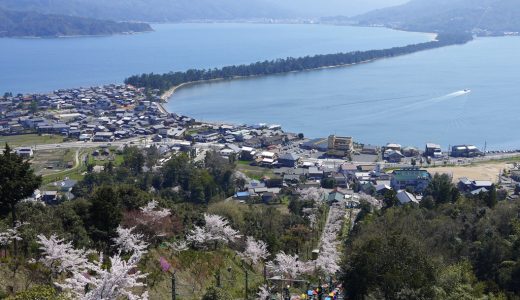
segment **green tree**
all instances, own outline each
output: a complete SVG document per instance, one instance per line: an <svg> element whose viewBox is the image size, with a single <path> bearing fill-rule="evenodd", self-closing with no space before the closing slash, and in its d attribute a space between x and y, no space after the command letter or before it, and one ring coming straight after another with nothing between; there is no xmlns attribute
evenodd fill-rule
<svg viewBox="0 0 520 300"><path fill-rule="evenodd" d="M57 291L51 286L45 286L39 285L31 288L25 291L18 293L13 296L8 298L8 300L64 300L68 298L58 295Z"/></svg>
<svg viewBox="0 0 520 300"><path fill-rule="evenodd" d="M437 299L455 300L464 299L470 300L473 299L481 299L484 291L484 284L479 283L474 273L470 261L463 261L456 264L441 269L439 273L438 280L435 291L435 295Z"/></svg>
<svg viewBox="0 0 520 300"><path fill-rule="evenodd" d="M41 183L41 177L35 175L29 163L15 153L12 152L10 147L6 144L3 154L0 154L0 205L2 209L6 209L10 212L12 220L12 226L14 227L17 221L16 208L17 204L24 199L32 195L35 189L39 187ZM15 240L15 255L17 251L17 244Z"/></svg>
<svg viewBox="0 0 520 300"><path fill-rule="evenodd" d="M110 243L110 239L116 235L116 229L119 225L122 219L122 205L119 197L113 187L109 186L102 186L95 191L93 196L90 198L91 204L89 211L89 221L91 237L101 245L105 247Z"/></svg>
<svg viewBox="0 0 520 300"><path fill-rule="evenodd" d="M152 168L157 162L160 158L161 156L158 148L154 145L153 144L150 148L146 149L146 165L150 168Z"/></svg>
<svg viewBox="0 0 520 300"><path fill-rule="evenodd" d="M140 174L142 173L142 169L145 163L145 158L142 152L139 148L135 147L125 147L124 152L123 150L124 161L123 165L132 171L133 174Z"/></svg>
<svg viewBox="0 0 520 300"><path fill-rule="evenodd" d="M328 189L332 189L336 187L336 182L334 178L324 178L321 182L321 186L324 188Z"/></svg>
<svg viewBox="0 0 520 300"><path fill-rule="evenodd" d="M495 207L498 201L497 198L497 190L495 185L493 184L490 189L490 190L487 194L486 201L486 205L491 208Z"/></svg>
<svg viewBox="0 0 520 300"><path fill-rule="evenodd" d="M453 203L457 201L460 196L459 192L455 185L453 184L449 175L445 174L435 174L427 188L424 193L425 196L432 196L437 204L448 203Z"/></svg>
<svg viewBox="0 0 520 300"><path fill-rule="evenodd" d="M435 271L434 266L429 257L418 243L413 241L407 236L393 234L389 235L374 236L366 240L362 241L360 245L353 248L351 253L347 258L344 268L345 272L343 280L348 296L352 299L364 299L369 296L387 299L399 299L401 293L414 294L413 298L424 297L431 294L435 281Z"/></svg>
<svg viewBox="0 0 520 300"><path fill-rule="evenodd" d="M399 204L399 201L397 197L397 193L393 190L388 190L384 195L384 200L383 200L385 209L386 208L390 208L395 206Z"/></svg>
<svg viewBox="0 0 520 300"><path fill-rule="evenodd" d="M65 202L57 207L54 211L57 221L60 221L64 232L68 236L67 240L72 240L76 246L83 248L88 247L89 239L83 220L74 209L77 204L69 201L70 202Z"/></svg>
<svg viewBox="0 0 520 300"><path fill-rule="evenodd" d="M29 112L33 114L37 112L39 107L38 106L38 102L34 100L30 103L28 110L29 108Z"/></svg>

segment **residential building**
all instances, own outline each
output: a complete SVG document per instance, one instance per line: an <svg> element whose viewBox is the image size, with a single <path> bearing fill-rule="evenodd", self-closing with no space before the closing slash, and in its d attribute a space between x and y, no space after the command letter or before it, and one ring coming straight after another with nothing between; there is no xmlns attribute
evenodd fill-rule
<svg viewBox="0 0 520 300"><path fill-rule="evenodd" d="M393 163L397 163L401 162L402 158L406 157L399 151L389 149L385 151L384 156L384 157L388 162Z"/></svg>
<svg viewBox="0 0 520 300"><path fill-rule="evenodd" d="M442 155L442 150L440 145L432 143L427 143L426 146L424 154L424 156L435 157L441 157Z"/></svg>
<svg viewBox="0 0 520 300"><path fill-rule="evenodd" d="M392 189L397 190L409 190L413 192L418 194L423 193L428 186L431 180L431 175L428 171L419 169L420 168L405 168L393 171L392 174L391 185Z"/></svg>
<svg viewBox="0 0 520 300"><path fill-rule="evenodd" d="M343 201L345 198L345 194L341 192L337 191L332 191L334 192L329 193L327 200L329 204L330 205L337 202Z"/></svg>
<svg viewBox="0 0 520 300"><path fill-rule="evenodd" d="M286 167L293 168L298 166L300 159L301 158L297 155L293 153L283 153L285 154L281 154L278 158L278 164L284 167Z"/></svg>
<svg viewBox="0 0 520 300"><path fill-rule="evenodd" d="M398 199L400 204L402 205L410 203L413 203L418 204L419 202L415 196L405 190L401 190L397 192L397 199Z"/></svg>
<svg viewBox="0 0 520 300"><path fill-rule="evenodd" d="M472 145L455 145L457 146L453 146L450 155L453 157L475 157L480 155L481 153L479 149L476 146Z"/></svg>
<svg viewBox="0 0 520 300"><path fill-rule="evenodd" d="M332 156L343 157L350 155L353 151L354 149L353 142L353 138L351 137L341 137L333 135L328 136L328 145L327 154Z"/></svg>
<svg viewBox="0 0 520 300"><path fill-rule="evenodd" d="M393 143L389 143L384 147L385 149L385 151L389 149L391 150L400 151L402 150L402 146L399 144Z"/></svg>
<svg viewBox="0 0 520 300"><path fill-rule="evenodd" d="M93 138L93 141L96 142L106 142L111 141L113 137L113 133L111 132L96 132Z"/></svg>
<svg viewBox="0 0 520 300"><path fill-rule="evenodd" d="M323 177L323 171L320 170L316 167L310 167L308 173L308 179L313 180L321 180Z"/></svg>
<svg viewBox="0 0 520 300"><path fill-rule="evenodd" d="M414 147L410 147L410 146L402 149L401 153L406 157L414 157L419 156L420 153L418 149Z"/></svg>
<svg viewBox="0 0 520 300"><path fill-rule="evenodd" d="M375 155L379 154L379 147L371 145L364 145L362 150L361 153L364 154L371 155Z"/></svg>

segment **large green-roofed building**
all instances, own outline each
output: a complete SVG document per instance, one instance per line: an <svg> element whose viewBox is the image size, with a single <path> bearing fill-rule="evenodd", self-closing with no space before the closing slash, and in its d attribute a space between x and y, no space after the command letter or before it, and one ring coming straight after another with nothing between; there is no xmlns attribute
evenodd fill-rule
<svg viewBox="0 0 520 300"><path fill-rule="evenodd" d="M391 184L392 188L396 191L401 190L405 190L407 189L413 192L418 194L423 193L428 186L430 182L432 177L428 171L417 168L402 168L404 169L394 170L392 174Z"/></svg>

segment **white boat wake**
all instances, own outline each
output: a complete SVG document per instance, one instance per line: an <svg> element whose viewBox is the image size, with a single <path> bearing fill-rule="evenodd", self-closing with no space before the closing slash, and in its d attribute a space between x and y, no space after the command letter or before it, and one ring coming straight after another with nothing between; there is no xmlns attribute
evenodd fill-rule
<svg viewBox="0 0 520 300"><path fill-rule="evenodd" d="M426 107L430 105L437 104L441 103L447 100L467 95L467 94L471 93L471 90L467 89L455 92L439 97L432 98L427 100L421 101L408 105L402 106L401 109L409 111Z"/></svg>

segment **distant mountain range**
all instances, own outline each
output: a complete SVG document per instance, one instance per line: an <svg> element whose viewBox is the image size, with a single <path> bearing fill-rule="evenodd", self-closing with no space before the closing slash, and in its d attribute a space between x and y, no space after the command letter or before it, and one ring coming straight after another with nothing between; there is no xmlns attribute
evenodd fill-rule
<svg viewBox="0 0 520 300"><path fill-rule="evenodd" d="M10 11L0 8L0 37L53 37L66 36L89 35L108 35L113 34L152 31L150 25L143 23L120 22L101 20L79 17L49 14L50 15L33 12L17 11Z"/></svg>
<svg viewBox="0 0 520 300"><path fill-rule="evenodd" d="M219 20L265 18L283 18L291 15L288 11L266 0L0 0L0 7L11 10L29 11L47 14L55 14L121 21L172 22L203 19Z"/></svg>
<svg viewBox="0 0 520 300"><path fill-rule="evenodd" d="M376 9L398 5L408 2L408 0L318 0L262 0L282 8L290 12L294 15L300 17L318 17L344 15L347 16L353 16L368 12Z"/></svg>
<svg viewBox="0 0 520 300"><path fill-rule="evenodd" d="M403 5L376 10L353 18L341 17L326 19L329 21L334 20L346 23L355 23L361 25L378 25L411 31L432 32L451 32L456 31L473 32L482 35L501 35L507 33L520 31L520 2L516 0L413 0Z"/></svg>

